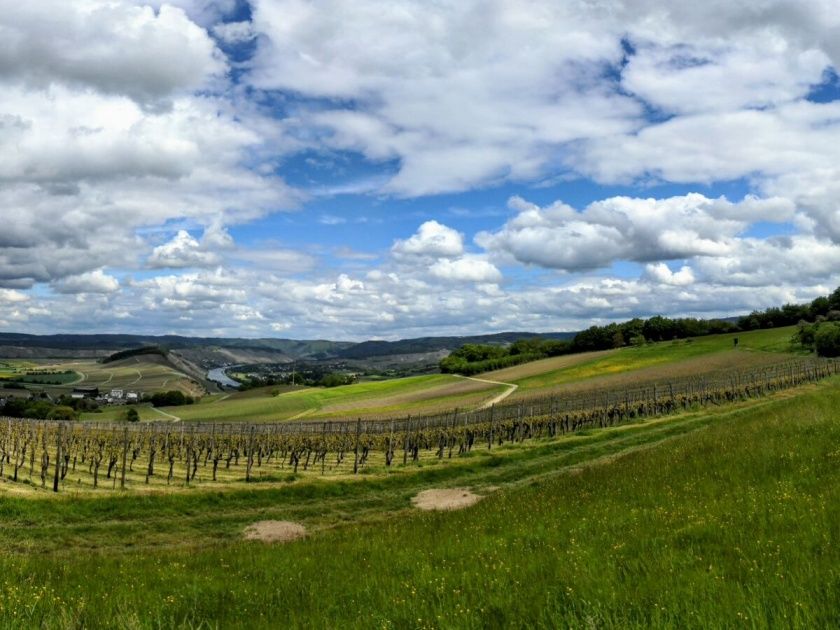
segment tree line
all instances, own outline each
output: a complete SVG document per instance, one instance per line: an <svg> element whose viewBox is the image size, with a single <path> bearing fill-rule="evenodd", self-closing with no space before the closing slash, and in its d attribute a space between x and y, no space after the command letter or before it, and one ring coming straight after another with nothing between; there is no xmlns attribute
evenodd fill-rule
<svg viewBox="0 0 840 630"><path fill-rule="evenodd" d="M468 376L553 356L643 345L645 343L801 324L798 341L821 356L832 357L840 356L840 322L840 295L840 286L832 293L803 304L791 304L754 311L734 322L719 319L683 318L670 318L659 315L647 319L635 318L624 322L592 326L578 333L569 341L546 340L539 337L519 340L509 345L469 344L462 346L440 361L439 366L442 373L456 373Z"/></svg>

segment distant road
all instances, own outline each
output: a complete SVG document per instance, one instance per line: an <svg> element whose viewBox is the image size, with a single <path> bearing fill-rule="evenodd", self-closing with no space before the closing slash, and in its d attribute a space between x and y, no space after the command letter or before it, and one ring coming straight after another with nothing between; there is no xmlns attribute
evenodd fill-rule
<svg viewBox="0 0 840 630"><path fill-rule="evenodd" d="M154 411L173 420L175 422L180 422L181 418L168 413L154 407L152 407L153 411Z"/></svg>
<svg viewBox="0 0 840 630"><path fill-rule="evenodd" d="M496 381L472 377L468 377L457 375L463 378L469 380L496 385L506 386L509 389L483 404L479 409L486 409L504 400L519 388L517 384Z"/></svg>

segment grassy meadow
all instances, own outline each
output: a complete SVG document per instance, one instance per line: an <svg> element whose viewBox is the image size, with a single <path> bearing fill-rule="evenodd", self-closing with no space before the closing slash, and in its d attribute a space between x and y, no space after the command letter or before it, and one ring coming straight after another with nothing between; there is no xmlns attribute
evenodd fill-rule
<svg viewBox="0 0 840 630"><path fill-rule="evenodd" d="M215 402L187 407L167 408L167 412L180 416L183 420L208 420L224 422L244 421L261 422L297 419L344 418L369 417L448 410L458 407L466 408L477 406L504 391L504 386L465 379L450 375L437 374L378 381L369 381L331 388L304 388L293 391L284 391L274 396L275 387L264 388L256 392L235 393L227 397L216 398Z"/></svg>
<svg viewBox="0 0 840 630"><path fill-rule="evenodd" d="M663 380L675 375L694 374L730 367L748 367L785 360L791 355L802 352L790 342L796 327L781 328L650 343L639 347L628 347L617 350L553 358L488 373L482 377L517 384L522 394L529 390L542 390L584 382L588 387L596 377L601 385L607 385L618 376L632 373L632 380ZM738 346L734 345L734 338L738 338Z"/></svg>
<svg viewBox="0 0 840 630"><path fill-rule="evenodd" d="M326 482L298 480L228 492L181 491L159 496L17 497L0 493L0 575L0 627L219 627L476 628L522 626L563 627L836 627L840 616L840 378L764 399L560 438L533 441L475 453L445 465L422 465L391 475L377 470L359 478ZM410 496L428 487L470 487L487 498L460 512L422 513L410 507ZM289 519L308 526L308 538L283 545L241 540L245 525L266 518Z"/></svg>

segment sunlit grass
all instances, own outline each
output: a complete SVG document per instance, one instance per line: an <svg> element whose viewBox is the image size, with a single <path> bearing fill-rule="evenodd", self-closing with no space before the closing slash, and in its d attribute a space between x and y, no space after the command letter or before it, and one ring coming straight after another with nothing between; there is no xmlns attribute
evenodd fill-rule
<svg viewBox="0 0 840 630"><path fill-rule="evenodd" d="M734 409L699 413L540 443L456 466L416 470L415 474L225 494L201 493L78 501L5 499L0 517L7 551L26 540L33 544L26 553L11 552L0 557L0 617L6 627L359 627L737 627L836 627L840 612L840 431L838 378L826 383ZM409 496L420 486L457 484L487 490L489 484L502 488L474 507L458 513L422 514L409 511ZM267 517L300 520L314 532L307 540L281 546L235 541L245 523ZM98 541L105 544L101 552L77 553ZM20 529L28 521L41 524L25 536ZM38 554L38 548L55 549L58 553Z"/></svg>

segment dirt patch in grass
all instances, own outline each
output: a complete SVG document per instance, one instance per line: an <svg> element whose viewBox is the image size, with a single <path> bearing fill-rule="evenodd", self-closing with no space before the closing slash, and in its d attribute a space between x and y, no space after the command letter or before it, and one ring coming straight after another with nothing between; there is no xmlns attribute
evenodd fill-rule
<svg viewBox="0 0 840 630"><path fill-rule="evenodd" d="M304 526L290 521L283 521L268 520L257 522L246 528L244 535L247 540L258 540L271 543L276 542L283 543L302 538L306 535L306 530Z"/></svg>
<svg viewBox="0 0 840 630"><path fill-rule="evenodd" d="M477 503L482 497L464 488L454 488L452 489L431 489L423 491L416 495L412 500L412 504L416 507L423 510L453 510L462 509Z"/></svg>

